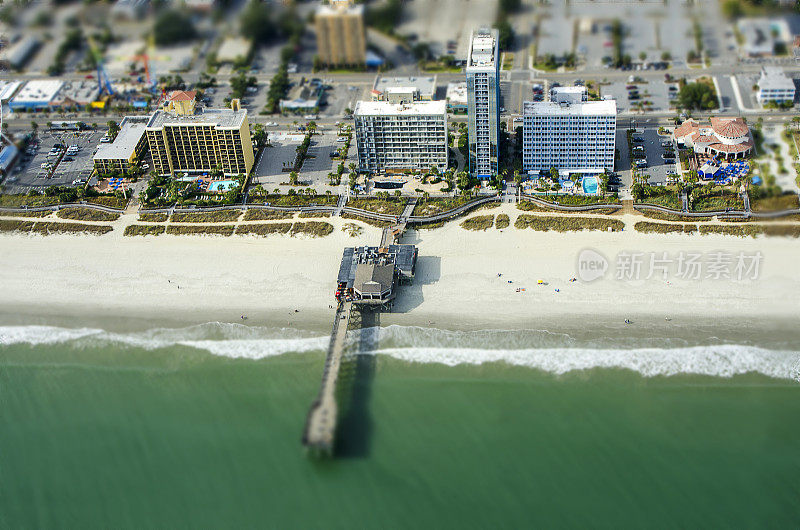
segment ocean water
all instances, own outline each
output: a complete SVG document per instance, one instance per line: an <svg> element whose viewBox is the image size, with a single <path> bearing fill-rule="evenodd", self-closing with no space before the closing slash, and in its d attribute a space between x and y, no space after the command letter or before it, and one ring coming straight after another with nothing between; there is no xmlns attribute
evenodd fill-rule
<svg viewBox="0 0 800 530"><path fill-rule="evenodd" d="M0 528L151 528L155 527L382 528L592 527L597 528L797 528L800 515L800 334L783 323L749 322L705 323L637 322L636 327L585 319L533 329L497 330L441 329L393 324L354 332L340 390L341 416L336 458L320 460L305 455L300 443L306 412L318 389L327 341L324 325L308 325L308 329L217 323L164 327L84 319L31 323L5 316L0 337Z"/></svg>

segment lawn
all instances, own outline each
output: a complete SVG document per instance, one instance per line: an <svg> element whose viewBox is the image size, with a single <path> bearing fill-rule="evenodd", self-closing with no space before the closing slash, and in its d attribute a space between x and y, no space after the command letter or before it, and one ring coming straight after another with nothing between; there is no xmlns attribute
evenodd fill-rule
<svg viewBox="0 0 800 530"><path fill-rule="evenodd" d="M657 205L678 210L682 209L682 203L680 198L676 192L676 188L672 186L661 187L647 186L645 189L645 198L639 202Z"/></svg>
<svg viewBox="0 0 800 530"><path fill-rule="evenodd" d="M292 227L292 223L273 223L269 224L245 225L239 225L236 230L236 235L252 235L265 236L276 233L281 234L288 233Z"/></svg>
<svg viewBox="0 0 800 530"><path fill-rule="evenodd" d="M309 221L307 222L297 222L292 226L291 235L300 234L304 234L316 237L324 237L331 234L335 228L331 224L323 221Z"/></svg>
<svg viewBox="0 0 800 530"><path fill-rule="evenodd" d="M694 211L714 211L730 209L741 210L745 207L743 201L737 194L727 191L720 190L707 195L704 195L695 200L692 206Z"/></svg>
<svg viewBox="0 0 800 530"><path fill-rule="evenodd" d="M0 196L0 207L16 208L24 206L31 207L49 206L59 204L59 201L58 197L52 196L38 195L32 196L21 194L14 195L4 194Z"/></svg>
<svg viewBox="0 0 800 530"><path fill-rule="evenodd" d="M247 209L245 213L243 220L246 221L269 220L275 220L290 219L294 217L294 213L290 212L256 209Z"/></svg>
<svg viewBox="0 0 800 530"><path fill-rule="evenodd" d="M609 228L614 231L621 231L624 227L624 222L616 220L588 217L546 217L527 214L522 214L516 219L515 226L518 229L530 228L540 231L551 231L563 232L587 230L594 230L607 231Z"/></svg>
<svg viewBox="0 0 800 530"><path fill-rule="evenodd" d="M338 200L338 196L332 194L328 195L302 195L298 194L292 195L277 195L273 194L265 196L263 202L266 202L274 206L301 206L316 205L321 206L332 205L336 205ZM262 201L254 201L249 202L257 203L261 203Z"/></svg>
<svg viewBox="0 0 800 530"><path fill-rule="evenodd" d="M547 196L536 197L539 199L561 205L572 206L579 206L599 204L620 204L620 201L612 196L603 197L599 196L573 195L549 195Z"/></svg>
<svg viewBox="0 0 800 530"><path fill-rule="evenodd" d="M15 194L4 194L0 196L0 207L18 208L23 206L30 207L52 206L62 203L58 196ZM113 196L96 196L94 197L85 197L81 200L90 203L115 208L124 208L128 200L118 198Z"/></svg>
<svg viewBox="0 0 800 530"><path fill-rule="evenodd" d="M113 230L112 226L104 225L90 225L78 223L43 221L9 220L0 220L0 232L23 232L36 233L41 235L62 234L84 234L101 235L109 232Z"/></svg>
<svg viewBox="0 0 800 530"><path fill-rule="evenodd" d="M130 225L125 228L124 236L150 236L148 235L157 236L163 234L165 231L165 227L162 225Z"/></svg>
<svg viewBox="0 0 800 530"><path fill-rule="evenodd" d="M139 221L146 222L166 222L168 218L168 213L149 213L143 212L145 213L140 213L138 217Z"/></svg>
<svg viewBox="0 0 800 530"><path fill-rule="evenodd" d="M424 217L434 215L454 209L475 200L465 195L459 195L455 197L442 197L430 198L426 200L419 200L416 205L411 216Z"/></svg>
<svg viewBox="0 0 800 530"><path fill-rule="evenodd" d="M392 198L388 199L376 198L358 198L348 200L347 206L350 207L377 213L392 215L401 215L404 209L406 202L406 198Z"/></svg>
<svg viewBox="0 0 800 530"><path fill-rule="evenodd" d="M203 212L174 212L170 220L173 222L198 223L230 222L238 220L241 214L241 210L236 209L234 210L223 210Z"/></svg>
<svg viewBox="0 0 800 530"><path fill-rule="evenodd" d="M461 225L464 229L477 231L479 230L484 231L488 229L493 227L494 223L494 215L481 215L479 216L474 216L467 219L462 222Z"/></svg>
<svg viewBox="0 0 800 530"><path fill-rule="evenodd" d="M634 228L636 231L644 233L658 233L662 234L673 233L693 233L698 231L697 225L691 224L674 224L658 223L643 221L635 222Z"/></svg>
<svg viewBox="0 0 800 530"><path fill-rule="evenodd" d="M166 227L166 233L172 235L216 235L229 236L233 234L235 226L231 225L194 226L188 225L171 225Z"/></svg>
<svg viewBox="0 0 800 530"><path fill-rule="evenodd" d="M57 211L56 215L60 218L66 219L88 221L117 221L121 215L117 213L109 213L88 208L76 208L65 208Z"/></svg>
<svg viewBox="0 0 800 530"><path fill-rule="evenodd" d="M798 195L791 193L787 193L779 196L751 199L751 209L754 211L778 211L798 208Z"/></svg>
<svg viewBox="0 0 800 530"><path fill-rule="evenodd" d="M114 196L96 196L92 197L84 197L84 200L88 203L96 204L113 208L125 209L129 199L121 198Z"/></svg>

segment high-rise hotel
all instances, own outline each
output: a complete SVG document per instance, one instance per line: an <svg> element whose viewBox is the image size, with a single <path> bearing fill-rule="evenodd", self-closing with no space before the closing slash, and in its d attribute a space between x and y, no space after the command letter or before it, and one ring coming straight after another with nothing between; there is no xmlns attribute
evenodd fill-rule
<svg viewBox="0 0 800 530"><path fill-rule="evenodd" d="M523 109L523 171L530 172L550 171L553 167L564 173L600 173L614 170L616 122L616 102L612 100L586 102L579 91L555 91L549 102L525 102Z"/></svg>
<svg viewBox="0 0 800 530"><path fill-rule="evenodd" d="M356 104L354 115L356 139L360 170L372 173L426 171L434 167L441 171L446 170L448 165L447 125L446 101L425 101L405 103L395 103L384 101L361 101Z"/></svg>
<svg viewBox="0 0 800 530"><path fill-rule="evenodd" d="M167 110L158 110L150 117L145 130L155 172L161 175L168 175L180 172L197 173L208 173L219 167L225 176L247 175L254 165L254 154L247 116L247 110L241 108L239 100L233 99L229 109L195 109L194 92L179 92L171 94Z"/></svg>
<svg viewBox="0 0 800 530"><path fill-rule="evenodd" d="M479 178L490 178L498 173L498 143L500 108L499 103L499 65L498 30L480 29L472 32L466 66L468 114L469 171Z"/></svg>

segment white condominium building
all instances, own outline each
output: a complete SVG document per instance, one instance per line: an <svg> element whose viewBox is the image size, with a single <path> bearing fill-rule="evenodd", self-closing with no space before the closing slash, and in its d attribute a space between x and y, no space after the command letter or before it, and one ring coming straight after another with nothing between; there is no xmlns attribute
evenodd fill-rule
<svg viewBox="0 0 800 530"><path fill-rule="evenodd" d="M523 114L523 170L530 172L548 171L554 167L563 172L596 173L614 169L616 122L616 102L612 100L581 103L525 102Z"/></svg>
<svg viewBox="0 0 800 530"><path fill-rule="evenodd" d="M498 141L500 109L499 104L499 85L498 30L481 29L474 32L471 37L466 68L468 116L469 170L479 178L490 178L498 173Z"/></svg>
<svg viewBox="0 0 800 530"><path fill-rule="evenodd" d="M439 171L444 171L448 165L447 126L446 101L416 102L399 104L383 101L359 101L354 111L357 149L360 169L371 173L382 172L402 172L427 170L435 166Z"/></svg>
<svg viewBox="0 0 800 530"><path fill-rule="evenodd" d="M757 84L758 88L757 97L758 102L762 105L769 102L782 103L789 103L794 101L795 95L795 86L793 80L786 75L782 68L773 66L764 66Z"/></svg>

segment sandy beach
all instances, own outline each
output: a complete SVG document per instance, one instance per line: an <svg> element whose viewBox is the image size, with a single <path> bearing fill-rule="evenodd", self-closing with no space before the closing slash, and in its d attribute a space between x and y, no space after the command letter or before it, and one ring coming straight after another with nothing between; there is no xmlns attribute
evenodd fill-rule
<svg viewBox="0 0 800 530"><path fill-rule="evenodd" d="M775 317L797 314L800 309L800 270L796 264L800 242L787 238L739 238L723 236L640 234L632 229L634 219L626 219L627 230L615 233L593 232L561 233L514 229L513 220L520 213L510 204L491 211L511 215L512 226L503 230L466 231L456 221L434 230L408 231L403 241L419 245L419 261L414 285L403 288L391 315L385 315L382 322L407 324L435 322L439 325L525 326L537 318L556 318L590 314L625 318L631 315L716 317L725 315ZM297 319L327 321L332 311L334 284L343 246L378 243L381 230L366 225L360 237L352 238L340 230L346 219L328 219L336 228L332 235L318 239L284 235L232 237L192 236L124 237L118 226L135 221L126 215L110 234L101 236L0 234L3 287L0 298L5 309L32 314L71 315L77 313L184 321L236 321L242 316L291 323ZM675 273L677 255L699 253L707 258L718 251L731 256L732 279L721 278L681 279ZM610 267L603 278L591 282L575 281L578 257L583 249L593 249L607 258ZM758 278L737 280L733 266L739 253L750 254L762 253ZM638 279L618 279L615 265L621 253L639 254L642 264ZM661 258L664 251L672 261L666 280L658 269L648 280L651 252Z"/></svg>

